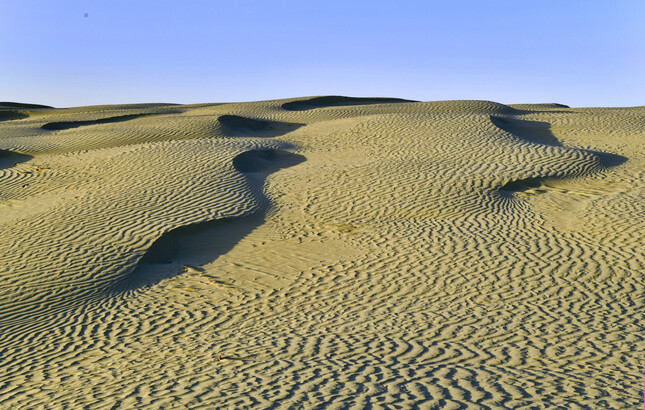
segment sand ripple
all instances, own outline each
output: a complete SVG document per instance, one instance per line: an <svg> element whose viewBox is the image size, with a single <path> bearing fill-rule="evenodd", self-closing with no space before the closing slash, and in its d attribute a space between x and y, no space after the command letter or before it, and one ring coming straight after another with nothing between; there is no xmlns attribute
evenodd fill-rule
<svg viewBox="0 0 645 410"><path fill-rule="evenodd" d="M418 102L340 97L317 97L236 104L102 106L58 110L46 107L4 105L0 125L0 319L0 407L8 408L315 407L527 408L634 408L642 402L645 303L643 237L645 231L644 108L578 109L552 104L508 106L488 101Z"/></svg>

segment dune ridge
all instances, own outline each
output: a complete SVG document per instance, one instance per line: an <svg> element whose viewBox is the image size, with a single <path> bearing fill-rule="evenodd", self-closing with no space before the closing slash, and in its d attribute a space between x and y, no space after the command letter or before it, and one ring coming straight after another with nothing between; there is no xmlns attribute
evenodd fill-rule
<svg viewBox="0 0 645 410"><path fill-rule="evenodd" d="M134 114L103 118L94 120L82 121L67 121L55 122L47 123L41 126L42 129L49 130L62 130L81 127L83 126L94 125L106 124L118 122L126 121L142 117L148 115L154 115L150 113L143 113L141 114Z"/></svg>
<svg viewBox="0 0 645 410"><path fill-rule="evenodd" d="M0 122L0 352L0 408L90 407L95 408L333 407L512 408L520 407L631 408L641 405L645 307L644 267L645 195L644 108L571 108L558 104L501 104L489 101L414 102L409 100L326 96L241 103L180 105L143 104L55 108L0 104L2 110L25 110L29 115Z"/></svg>
<svg viewBox="0 0 645 410"><path fill-rule="evenodd" d="M4 108L21 109L53 109L54 107L49 106L45 105L35 104L22 103L12 102L0 102L0 107Z"/></svg>
<svg viewBox="0 0 645 410"><path fill-rule="evenodd" d="M282 108L286 110L300 111L319 108L360 105L365 105L391 103L415 102L417 101L394 98L384 98L366 97L362 98L342 96L324 96L320 97L314 97L304 100L300 100L290 101L282 104Z"/></svg>

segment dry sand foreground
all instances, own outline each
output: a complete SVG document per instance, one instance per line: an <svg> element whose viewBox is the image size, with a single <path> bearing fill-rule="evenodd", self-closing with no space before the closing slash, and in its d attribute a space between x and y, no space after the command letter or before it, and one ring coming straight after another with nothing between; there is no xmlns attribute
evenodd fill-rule
<svg viewBox="0 0 645 410"><path fill-rule="evenodd" d="M116 408L315 407L411 407L431 408L500 407L638 408L642 404L645 351L645 144L645 107L572 109L558 104L506 105L484 101L415 102L402 100L320 97L233 104L97 106L59 109L11 103L0 104L0 408Z"/></svg>

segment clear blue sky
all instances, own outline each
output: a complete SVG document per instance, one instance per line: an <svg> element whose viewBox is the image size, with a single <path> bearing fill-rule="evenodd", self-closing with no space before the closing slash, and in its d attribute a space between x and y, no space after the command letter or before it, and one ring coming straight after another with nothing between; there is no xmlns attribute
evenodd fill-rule
<svg viewBox="0 0 645 410"><path fill-rule="evenodd" d="M618 106L645 105L645 0L549 0L407 1L221 0L150 1L138 0L0 0L0 100L38 103L60 106L140 102L170 102L183 103L245 101L315 95L387 96L422 100L485 99L506 103L535 102L558 102L574 106Z"/></svg>

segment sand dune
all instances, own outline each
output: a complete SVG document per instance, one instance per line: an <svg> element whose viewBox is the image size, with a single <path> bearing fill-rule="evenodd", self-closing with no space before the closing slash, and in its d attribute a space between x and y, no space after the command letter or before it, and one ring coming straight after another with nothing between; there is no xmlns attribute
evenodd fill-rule
<svg viewBox="0 0 645 410"><path fill-rule="evenodd" d="M41 128L47 130L63 130L85 126L91 125L95 125L112 123L126 121L152 114L148 113L143 113L141 114L123 115L112 117L102 118L93 120L81 121L67 121L53 122L44 124Z"/></svg>
<svg viewBox="0 0 645 410"><path fill-rule="evenodd" d="M419 102L396 99L329 96L230 104L134 104L57 109L27 104L0 103L0 352L0 408L90 408L341 407L503 408L512 407L635 408L642 403L645 302L645 173L645 108L572 108L559 104L502 104L486 101Z"/></svg>
<svg viewBox="0 0 645 410"><path fill-rule="evenodd" d="M320 97L313 97L308 99L289 101L282 104L282 108L286 110L300 111L318 108L360 105L392 103L409 102L414 102L411 100L407 100L395 98L363 98L339 96L324 96Z"/></svg>

